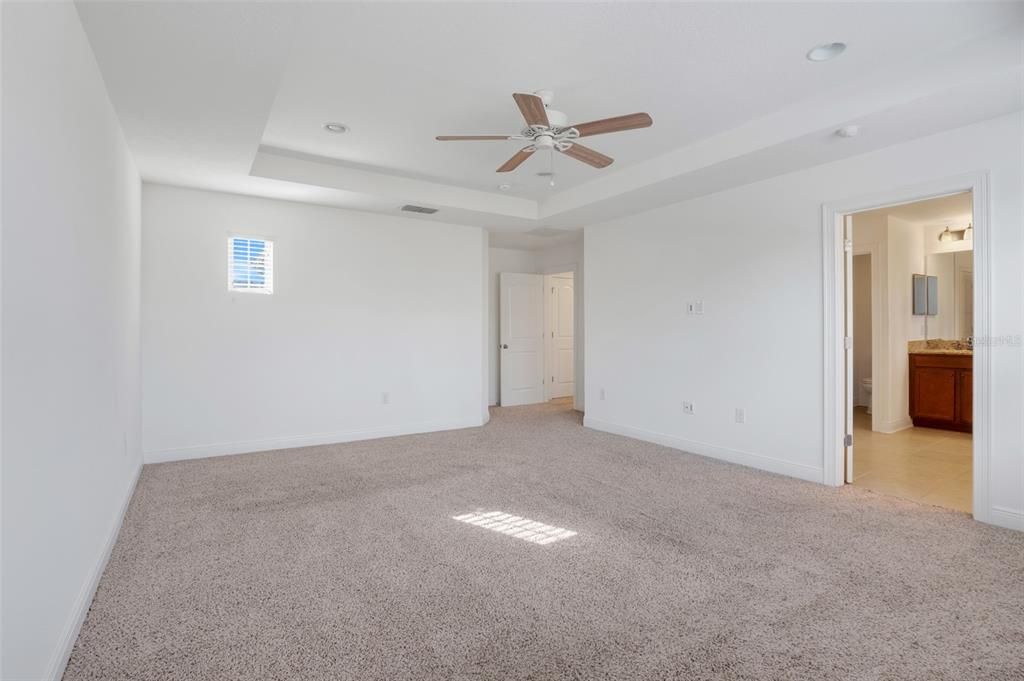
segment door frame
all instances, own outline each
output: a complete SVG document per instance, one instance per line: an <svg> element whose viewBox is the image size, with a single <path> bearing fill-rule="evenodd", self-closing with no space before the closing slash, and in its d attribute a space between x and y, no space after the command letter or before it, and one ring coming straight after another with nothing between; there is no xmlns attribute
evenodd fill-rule
<svg viewBox="0 0 1024 681"><path fill-rule="evenodd" d="M932 181L900 189L822 204L823 320L823 416L823 483L834 486L844 485L845 435L845 406L853 387L846 382L844 337L845 305L845 255L843 233L843 216L852 213L925 200L968 191L972 191L974 268L974 338L988 339L991 334L991 250L989 172L981 171ZM991 522L990 498L991 416L991 349L987 342L975 344L973 359L974 399L972 516L978 521Z"/></svg>

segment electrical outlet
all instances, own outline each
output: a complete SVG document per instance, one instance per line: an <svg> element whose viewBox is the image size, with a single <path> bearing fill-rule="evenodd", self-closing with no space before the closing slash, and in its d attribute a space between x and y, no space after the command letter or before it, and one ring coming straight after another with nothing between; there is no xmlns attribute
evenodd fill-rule
<svg viewBox="0 0 1024 681"><path fill-rule="evenodd" d="M390 404L390 393L388 392L382 392L381 395L381 403L382 405L386 405Z"/></svg>
<svg viewBox="0 0 1024 681"><path fill-rule="evenodd" d="M689 302L686 307L688 315L692 315L696 313L696 308L695 303L691 302Z"/></svg>
<svg viewBox="0 0 1024 681"><path fill-rule="evenodd" d="M605 393L605 389L602 387L599 392L599 399L604 401L606 397Z"/></svg>
<svg viewBox="0 0 1024 681"><path fill-rule="evenodd" d="M735 408L735 422L739 424L745 423L745 410L742 408Z"/></svg>
<svg viewBox="0 0 1024 681"><path fill-rule="evenodd" d="M694 415L694 406L692 402L683 401L683 412L688 415Z"/></svg>

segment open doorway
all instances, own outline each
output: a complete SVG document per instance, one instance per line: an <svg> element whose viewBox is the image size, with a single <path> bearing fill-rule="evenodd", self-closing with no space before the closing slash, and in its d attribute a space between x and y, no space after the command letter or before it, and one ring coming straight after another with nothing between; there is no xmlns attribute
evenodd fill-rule
<svg viewBox="0 0 1024 681"><path fill-rule="evenodd" d="M575 308L574 273L569 272L545 275L544 289L545 293L545 342L547 346L545 354L546 369L545 382L547 399L572 399L575 392Z"/></svg>
<svg viewBox="0 0 1024 681"><path fill-rule="evenodd" d="M855 486L916 501L972 513L975 468L973 442L974 384L974 238L973 193L965 192L851 213L843 217L845 262L844 268L846 376L843 394L846 405L848 439L844 461L844 481Z"/></svg>

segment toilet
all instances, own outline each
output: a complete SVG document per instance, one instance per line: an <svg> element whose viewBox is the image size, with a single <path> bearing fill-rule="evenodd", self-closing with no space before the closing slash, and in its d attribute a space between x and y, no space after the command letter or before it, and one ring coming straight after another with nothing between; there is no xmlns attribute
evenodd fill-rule
<svg viewBox="0 0 1024 681"><path fill-rule="evenodd" d="M862 379L862 393L866 399L867 407L867 414L872 414L872 380L871 376L866 378Z"/></svg>

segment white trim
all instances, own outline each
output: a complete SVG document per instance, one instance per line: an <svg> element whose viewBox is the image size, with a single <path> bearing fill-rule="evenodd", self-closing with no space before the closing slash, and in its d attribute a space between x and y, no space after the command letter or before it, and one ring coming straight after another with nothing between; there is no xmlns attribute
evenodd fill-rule
<svg viewBox="0 0 1024 681"><path fill-rule="evenodd" d="M75 600L70 616L66 622L57 646L47 667L44 679L58 681L62 678L82 626L90 608L98 586L116 542L131 500L134 494L142 469L141 462L133 474L119 511L110 529L100 557L93 567Z"/></svg>
<svg viewBox="0 0 1024 681"><path fill-rule="evenodd" d="M763 455L680 438L672 435L622 425L585 416L584 427L657 444L690 453L745 466L762 471L783 475L817 483L822 483L822 468L795 463Z"/></svg>
<svg viewBox="0 0 1024 681"><path fill-rule="evenodd" d="M1015 530L1024 531L1024 510L1020 510L997 506L993 506L991 510L991 516L989 522L995 525Z"/></svg>
<svg viewBox="0 0 1024 681"><path fill-rule="evenodd" d="M286 449L350 442L432 432L478 427L482 425L482 415L479 421L433 421L366 429L296 436L289 436L217 443L211 443L156 450L144 451L144 463L158 463Z"/></svg>
<svg viewBox="0 0 1024 681"><path fill-rule="evenodd" d="M824 204L822 208L822 243L824 320L823 325L823 402L824 406L823 467L825 484L842 485L844 447L840 435L845 422L841 394L844 384L842 356L843 292L836 277L842 270L842 241L836 228L844 214L915 202L968 191L972 191L974 228L975 312L975 336L986 337L991 335L991 249L989 180L987 172L983 171L933 181L907 188ZM990 348L984 342L975 347L973 361L974 390L973 475L974 483L973 504L974 518L983 522L993 522L997 513L989 507L991 440L991 373Z"/></svg>

